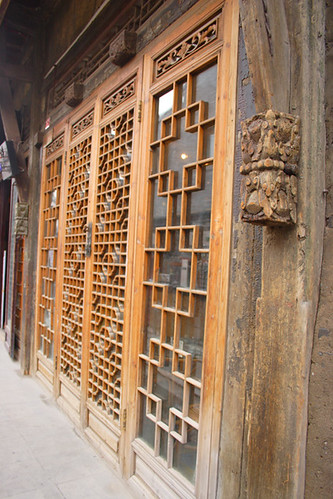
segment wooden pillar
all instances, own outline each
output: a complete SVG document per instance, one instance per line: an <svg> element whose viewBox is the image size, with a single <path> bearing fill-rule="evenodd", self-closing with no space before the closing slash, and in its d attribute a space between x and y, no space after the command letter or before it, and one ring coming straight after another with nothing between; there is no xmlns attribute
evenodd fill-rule
<svg viewBox="0 0 333 499"><path fill-rule="evenodd" d="M282 498L303 497L304 491L308 385L310 357L319 292L324 223L324 157L325 153L324 108L324 2L279 0L272 2L264 0L240 0L241 19L257 113L271 108L301 116L301 154L299 166L297 224L287 229L263 227L261 295L257 300L254 342L252 384L248 392L250 398L243 405L244 426L243 455L238 464L239 477L228 497ZM238 322L242 335L249 332ZM236 315L228 319L231 326L237 319ZM248 292L247 283L244 279L243 293ZM245 243L240 232L238 245Z"/></svg>

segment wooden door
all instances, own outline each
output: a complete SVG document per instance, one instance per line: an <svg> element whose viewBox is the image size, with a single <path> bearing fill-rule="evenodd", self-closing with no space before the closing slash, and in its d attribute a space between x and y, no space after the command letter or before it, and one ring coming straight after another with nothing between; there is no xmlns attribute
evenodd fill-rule
<svg viewBox="0 0 333 499"><path fill-rule="evenodd" d="M55 336L58 330L57 325L56 289L59 284L58 258L59 222L62 186L64 175L64 130L52 140L44 150L44 154L41 189L39 244L37 288L36 311L36 330L35 341L36 345L35 368L37 374L50 389L54 390Z"/></svg>
<svg viewBox="0 0 333 499"><path fill-rule="evenodd" d="M131 386L137 386L135 413L137 417L132 427L132 448L134 459L129 474L134 473L133 483L147 486L160 497L215 497L222 395L231 219L235 97L238 24L237 6L232 2L226 2L222 10L215 5L201 4L196 8L202 22L193 28L198 19L196 15L185 17L179 27L173 29L167 49L165 38L146 59L144 87L146 105L143 127L146 132L143 152L138 227L135 292L137 296L134 313L137 337L132 350L132 364L138 366L137 378L132 377ZM180 33L177 43L173 40Z"/></svg>
<svg viewBox="0 0 333 499"><path fill-rule="evenodd" d="M52 386L60 404L95 443L118 463L124 475L143 491L152 491L160 497L213 497L215 493L221 415L232 197L238 16L237 1L200 1L140 55L106 82L53 132L54 139L45 147L42 188L39 289L37 311L37 370Z"/></svg>

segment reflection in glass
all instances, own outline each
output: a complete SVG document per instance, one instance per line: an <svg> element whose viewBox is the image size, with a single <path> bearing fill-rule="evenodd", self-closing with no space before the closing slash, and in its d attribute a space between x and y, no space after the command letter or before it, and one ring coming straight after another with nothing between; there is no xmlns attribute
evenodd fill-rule
<svg viewBox="0 0 333 499"><path fill-rule="evenodd" d="M48 250L47 265L49 267L53 267L54 265L54 250Z"/></svg>
<svg viewBox="0 0 333 499"><path fill-rule="evenodd" d="M197 270L196 278L195 289L202 290L206 290L207 288L208 274L208 270L209 254L207 253L197 253L197 261L196 272Z"/></svg>
<svg viewBox="0 0 333 499"><path fill-rule="evenodd" d="M172 225L175 226L179 226L181 221L181 196L178 194L172 196Z"/></svg>
<svg viewBox="0 0 333 499"><path fill-rule="evenodd" d="M171 90L165 93L159 97L156 101L156 107L155 130L155 140L161 137L161 124L162 120L171 115L172 111L173 103L173 94L175 93Z"/></svg>
<svg viewBox="0 0 333 499"><path fill-rule="evenodd" d="M202 359L203 351L203 345L205 321L206 297L204 296L199 295L195 296L194 309L194 316L192 317L180 316L180 327L179 346L181 349L191 353L192 357L191 368L191 377L200 380L201 378Z"/></svg>
<svg viewBox="0 0 333 499"><path fill-rule="evenodd" d="M210 217L212 186L212 177L213 173L211 164L207 166L202 168L202 172L201 189L199 190L191 191L187 193L187 200L186 223L188 225L197 225L203 229L200 232L201 238L199 241L199 248L209 248Z"/></svg>
<svg viewBox="0 0 333 499"><path fill-rule="evenodd" d="M150 338L160 338L161 316L161 311L151 306L152 302L152 289L150 286L146 286L146 295L145 318L144 324L143 343L143 352L148 354L149 348L149 342Z"/></svg>
<svg viewBox="0 0 333 499"><path fill-rule="evenodd" d="M202 159L206 158L210 158L214 156L214 138L215 128L214 124L204 128L203 141L203 152Z"/></svg>
<svg viewBox="0 0 333 499"><path fill-rule="evenodd" d="M207 68L193 76L192 98L192 102L205 101L205 108L204 119L212 118L215 114L216 98L216 88L217 66L215 63L214 65Z"/></svg>
<svg viewBox="0 0 333 499"><path fill-rule="evenodd" d="M172 312L165 312L165 342L172 346L173 345L174 333L175 314Z"/></svg>
<svg viewBox="0 0 333 499"><path fill-rule="evenodd" d="M155 178L154 180L152 180L150 185L151 191L151 226L149 244L150 247L154 247L155 243L155 228L162 227L166 225L167 197L158 196L158 182Z"/></svg>
<svg viewBox="0 0 333 499"><path fill-rule="evenodd" d="M178 188L182 186L182 177L184 164L192 163L196 161L197 157L197 133L190 133L185 131L185 115L177 119L177 139L166 143L164 151L165 170L172 169L175 173L174 188Z"/></svg>
<svg viewBox="0 0 333 499"><path fill-rule="evenodd" d="M200 391L196 386L192 385L190 385L189 392L190 390L189 397L189 417L198 423L199 421L200 399Z"/></svg>
<svg viewBox="0 0 333 499"><path fill-rule="evenodd" d="M177 110L180 110L185 108L186 106L186 100L187 86L187 82L185 79L184 81L178 82L177 85Z"/></svg>
<svg viewBox="0 0 333 499"><path fill-rule="evenodd" d="M140 395L140 420L139 435L148 445L152 447L154 446L155 430L155 425L151 420L146 417L146 398L142 395Z"/></svg>
<svg viewBox="0 0 333 499"><path fill-rule="evenodd" d="M55 207L57 204L57 189L51 191L49 195L49 206L51 207Z"/></svg>
<svg viewBox="0 0 333 499"><path fill-rule="evenodd" d="M162 421L168 424L169 422L169 409L173 407L179 410L182 410L183 391L182 384L180 380L176 378L172 378L168 375L168 371L161 367L153 366L153 393L162 400Z"/></svg>
<svg viewBox="0 0 333 499"><path fill-rule="evenodd" d="M188 425L187 426L187 443L183 444L173 438L174 451L173 458L173 467L182 473L190 482L194 483L195 479L196 458L197 438L197 430Z"/></svg>

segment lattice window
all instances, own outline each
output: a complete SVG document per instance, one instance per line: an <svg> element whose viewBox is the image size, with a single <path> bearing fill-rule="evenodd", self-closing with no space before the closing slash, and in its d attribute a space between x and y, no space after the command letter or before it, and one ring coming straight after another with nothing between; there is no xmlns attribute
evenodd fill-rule
<svg viewBox="0 0 333 499"><path fill-rule="evenodd" d="M85 249L87 226L88 194L90 172L91 150L91 135L72 147L69 152L69 178L66 211L66 226L64 260L63 274L64 274L62 315L61 340L60 367L61 373L79 387L81 380L82 332L83 322L83 305L85 270Z"/></svg>
<svg viewBox="0 0 333 499"><path fill-rule="evenodd" d="M132 153L133 135L133 110L129 110L118 118L111 121L101 128L97 190L97 198L93 250L93 281L90 344L88 398L110 415L115 422L119 422L120 414L122 348L123 344L124 304L126 273L128 231L128 218Z"/></svg>
<svg viewBox="0 0 333 499"><path fill-rule="evenodd" d="M61 184L62 156L60 156L46 165L46 170L42 204L41 228L42 232L41 258L40 277L40 295L38 311L38 325L37 348L48 358L53 359L54 347L54 314L57 270L56 268L58 237L58 225Z"/></svg>
<svg viewBox="0 0 333 499"><path fill-rule="evenodd" d="M142 349L140 356L141 383L139 389L141 400L140 435L154 450L155 455L164 458L168 467L175 468L191 481L195 481L196 456L199 425L199 414L207 290L214 145L216 86L217 65L213 63L198 71L190 73L167 88L155 98L154 127L151 148L149 187L150 226L145 254L145 307Z"/></svg>

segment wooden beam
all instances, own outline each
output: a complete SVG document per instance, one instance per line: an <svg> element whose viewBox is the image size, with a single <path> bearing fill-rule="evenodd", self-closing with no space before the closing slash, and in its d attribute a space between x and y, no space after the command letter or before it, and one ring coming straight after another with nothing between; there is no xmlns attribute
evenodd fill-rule
<svg viewBox="0 0 333 499"><path fill-rule="evenodd" d="M284 0L275 0L271 2L264 0L239 0L241 20L253 89L257 113L271 108L286 112L290 112L290 44Z"/></svg>
<svg viewBox="0 0 333 499"><path fill-rule="evenodd" d="M14 142L17 152L17 157L18 163L23 172L16 177L16 179L20 201L24 202L28 202L28 191L29 179L25 167L25 162L22 154L20 153L19 146L21 142L21 138L19 128L16 117L9 80L6 78L0 78L0 111L4 130L6 138L6 140L11 140Z"/></svg>
<svg viewBox="0 0 333 499"><path fill-rule="evenodd" d="M29 82L31 82L33 78L33 73L31 67L6 63L0 63L0 78L7 78L11 80L19 80Z"/></svg>
<svg viewBox="0 0 333 499"><path fill-rule="evenodd" d="M10 2L10 0L0 0L0 26L2 23L4 18L8 7Z"/></svg>
<svg viewBox="0 0 333 499"><path fill-rule="evenodd" d="M23 20L17 20L16 18L14 22L13 20L7 18L6 21L6 28L9 28L20 33L26 34L27 35L31 37L33 37L36 31L37 25L29 25L24 23Z"/></svg>

